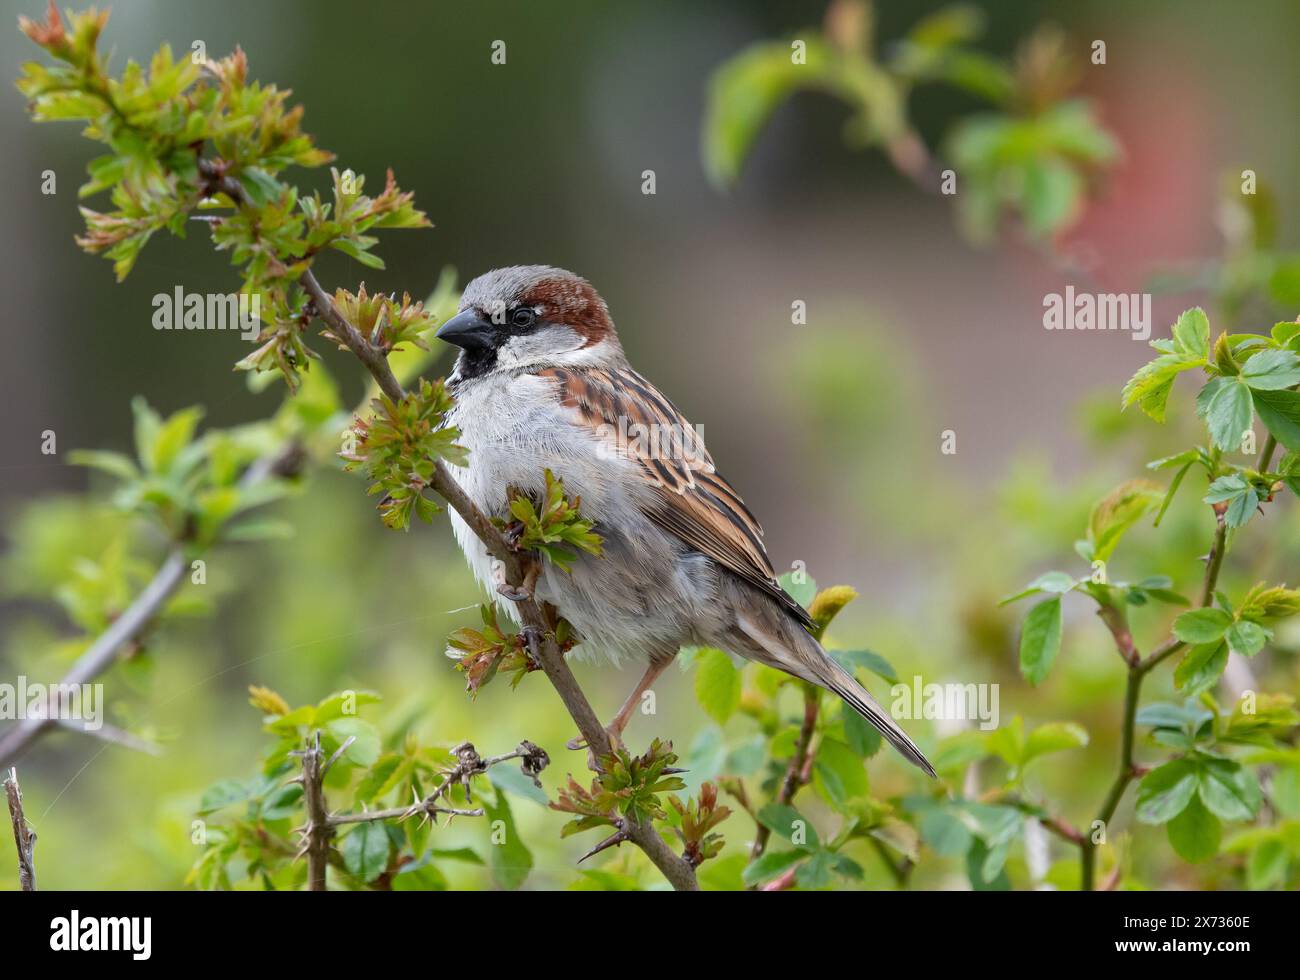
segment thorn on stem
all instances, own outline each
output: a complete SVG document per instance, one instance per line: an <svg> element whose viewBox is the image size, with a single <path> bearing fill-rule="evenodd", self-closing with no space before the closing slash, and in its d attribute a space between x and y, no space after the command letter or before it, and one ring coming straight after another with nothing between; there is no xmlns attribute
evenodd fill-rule
<svg viewBox="0 0 1300 980"><path fill-rule="evenodd" d="M621 824L617 831L599 843L579 858L577 863L581 864L585 860L611 847L615 847L626 841L630 840L630 836Z"/></svg>

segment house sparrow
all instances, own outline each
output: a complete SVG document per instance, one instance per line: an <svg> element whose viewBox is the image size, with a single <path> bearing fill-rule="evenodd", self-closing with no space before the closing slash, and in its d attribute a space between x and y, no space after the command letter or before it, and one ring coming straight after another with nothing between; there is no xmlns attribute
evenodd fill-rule
<svg viewBox="0 0 1300 980"><path fill-rule="evenodd" d="M849 672L832 659L808 631L814 625L805 609L781 588L762 542L762 528L732 486L717 472L697 433L663 394L628 364L604 301L585 279L549 266L518 266L490 271L467 284L458 312L438 330L437 337L461 349L447 387L456 400L450 418L468 451L468 465L451 469L470 498L488 515L506 517L506 488L513 487L540 500L547 468L562 480L602 539L602 556L579 555L570 573L546 563L535 580L535 597L553 604L574 629L580 650L647 664L645 674L607 730L616 744L643 694L684 645L716 646L833 691L872 724L907 759L934 777L934 769L914 743ZM455 536L479 580L490 591L500 584L485 546L456 513L450 514Z"/></svg>

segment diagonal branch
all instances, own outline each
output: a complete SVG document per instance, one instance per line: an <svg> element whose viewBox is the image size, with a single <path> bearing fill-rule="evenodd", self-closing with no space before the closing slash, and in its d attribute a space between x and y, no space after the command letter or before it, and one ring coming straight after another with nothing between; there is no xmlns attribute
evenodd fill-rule
<svg viewBox="0 0 1300 980"><path fill-rule="evenodd" d="M88 683L108 670L117 660L120 650L137 640L153 621L183 581L189 562L185 549L178 545L171 550L151 580L127 607L74 663L59 683L60 688ZM48 714L26 717L0 736L0 768L11 765L38 738L57 725L59 721ZM253 463L241 478L241 486L250 487L279 472L297 449L289 448L263 457Z"/></svg>
<svg viewBox="0 0 1300 980"><path fill-rule="evenodd" d="M506 583L521 597L514 600L524 627L537 641L533 646L535 655L596 759L613 754L609 737L565 660L557 642L552 624L533 595L523 588L526 573L520 554L511 548L486 514L469 498L443 462L438 459L430 485L465 522L485 546L490 555L502 563ZM298 279L311 299L313 311L365 366L383 393L396 403L406 394L388 364L386 354L372 344L344 317L309 268ZM626 837L642 850L677 890L699 890L693 868L670 848L652 825L626 820ZM206 160L199 160L199 167L211 190L225 194L239 208L249 203L239 183Z"/></svg>

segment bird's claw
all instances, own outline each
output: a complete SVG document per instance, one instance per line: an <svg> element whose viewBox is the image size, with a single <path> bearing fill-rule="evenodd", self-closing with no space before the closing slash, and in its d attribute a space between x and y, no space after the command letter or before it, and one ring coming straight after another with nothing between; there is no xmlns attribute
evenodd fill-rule
<svg viewBox="0 0 1300 980"><path fill-rule="evenodd" d="M588 749L587 762L589 770L596 773L604 772L594 751L588 745L584 736L579 735L566 742L566 748L573 750ZM612 752L626 751L626 747L621 737L621 729L614 726L605 727Z"/></svg>
<svg viewBox="0 0 1300 980"><path fill-rule="evenodd" d="M543 632L540 628L528 625L524 625L519 629L518 634L522 641L529 658L535 668L541 669L540 647L543 636Z"/></svg>
<svg viewBox="0 0 1300 980"><path fill-rule="evenodd" d="M508 582L498 583L496 591L503 596L517 602L535 599L535 588L541 569L540 562L530 555L526 555L521 561L523 568L523 581L517 586Z"/></svg>

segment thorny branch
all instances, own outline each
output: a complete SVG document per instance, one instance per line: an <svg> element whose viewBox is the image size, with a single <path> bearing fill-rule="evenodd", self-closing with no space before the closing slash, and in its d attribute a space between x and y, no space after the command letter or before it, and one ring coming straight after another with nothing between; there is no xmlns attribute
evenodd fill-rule
<svg viewBox="0 0 1300 980"><path fill-rule="evenodd" d="M423 819L436 819L437 813L452 816L483 816L485 811L481 808L470 809L441 804L455 786L462 785L467 799L472 803L470 781L472 777L486 773L492 766L516 759L521 760L521 771L539 785L538 775L549 763L549 757L541 748L526 740L511 752L486 758L481 757L471 742L460 743L451 750L458 763L442 772L443 780L436 790L423 799L416 799L411 806L344 814L330 814L324 791L324 779L333 763L346 751L353 739L346 740L329 760L325 760L320 743L320 732L315 732L303 749L294 753L302 759L302 772L292 781L303 785L307 822L297 832L304 840L296 856L306 856L308 863L308 890L326 891L326 874L329 864L342 865L332 847L337 827L350 824L394 819L403 820L420 814Z"/></svg>
<svg viewBox="0 0 1300 980"><path fill-rule="evenodd" d="M485 811L481 808L468 809L437 804L457 785L463 786L467 800L472 803L470 778L484 773L492 766L515 759L522 760L521 771L541 788L537 776L550 762L547 752L526 739L512 752L486 758L479 756L473 744L469 742L460 743L451 750L458 760L457 765L443 773L444 780L438 788L422 800L417 798L410 806L357 813L333 815L328 818L331 826L391 819L403 820L418 815L433 819L438 813L453 816L483 816Z"/></svg>
<svg viewBox="0 0 1300 980"><path fill-rule="evenodd" d="M302 759L302 773L299 778L303 787L303 797L308 821L300 831L305 841L300 855L305 854L308 861L308 890L313 891L326 891L326 871L329 861L331 840L334 835L324 797L323 780L327 768L320 743L320 733L316 732L305 747L297 753Z"/></svg>
<svg viewBox="0 0 1300 980"><path fill-rule="evenodd" d="M1114 637L1118 651L1128 667L1122 725L1119 770L1094 821L1104 827L1108 826L1129 784L1143 774L1133 755L1137 711L1142 683L1148 673L1160 663L1182 650L1187 645L1172 635L1144 659L1135 647L1123 615L1113 610L1108 615L1104 606L1099 613ZM1215 536L1209 553L1199 603L1204 609L1212 604L1227 545L1227 526L1222 514L1218 514ZM1074 841L1081 849L1081 888L1086 891L1094 890L1097 845L1089 833ZM1270 457L1272 448L1265 450Z"/></svg>
<svg viewBox="0 0 1300 980"><path fill-rule="evenodd" d="M33 857L36 836L26 821L22 803L22 796L17 777L16 769L11 767L4 782L15 842L18 853L18 866L20 887L22 891L36 891Z"/></svg>

